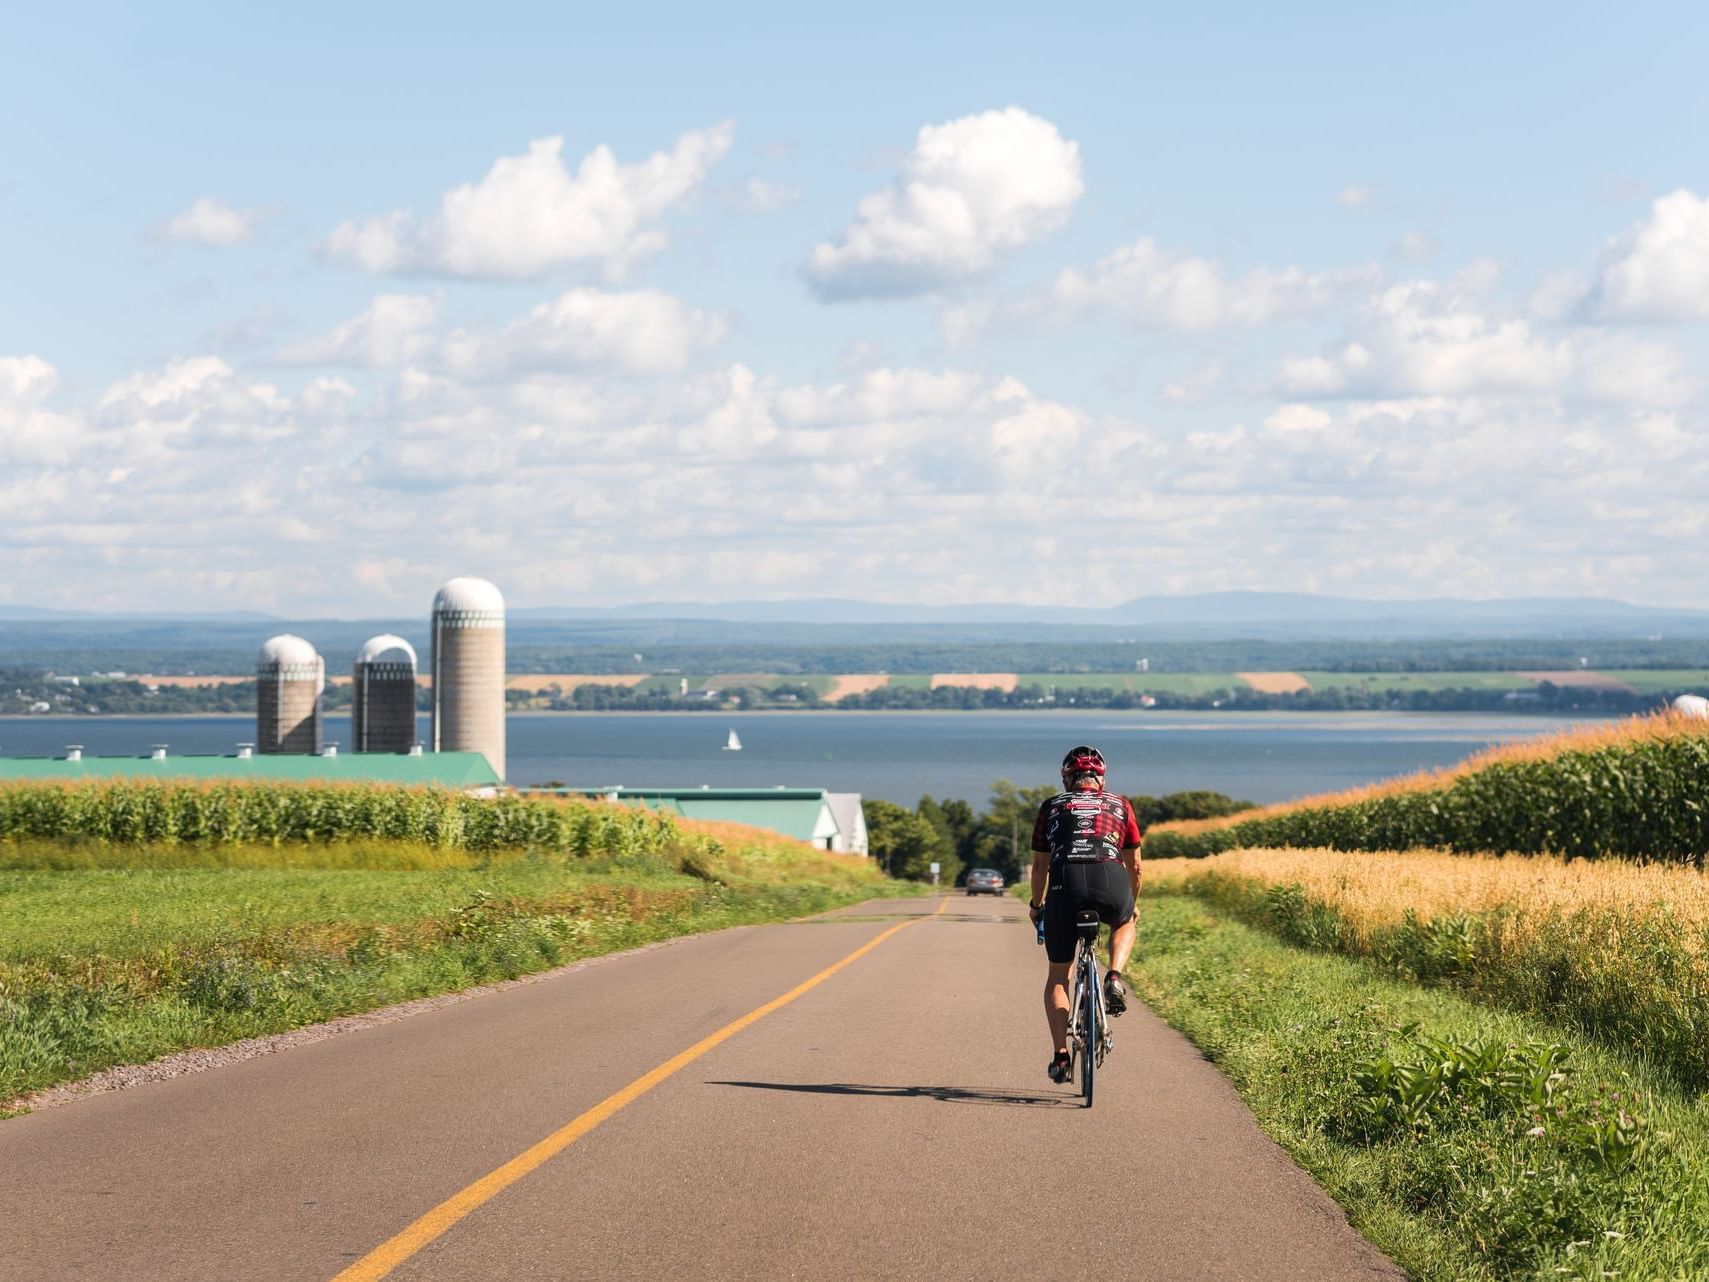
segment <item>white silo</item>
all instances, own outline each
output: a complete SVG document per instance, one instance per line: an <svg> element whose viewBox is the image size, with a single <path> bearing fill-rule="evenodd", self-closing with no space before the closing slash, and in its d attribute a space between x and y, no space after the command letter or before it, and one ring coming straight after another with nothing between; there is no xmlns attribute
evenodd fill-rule
<svg viewBox="0 0 1709 1282"><path fill-rule="evenodd" d="M457 577L444 584L435 596L431 621L432 651L432 750L483 752L501 780L505 775L505 680L505 610L503 596L491 582L473 577Z"/></svg>
<svg viewBox="0 0 1709 1282"><path fill-rule="evenodd" d="M291 634L281 634L266 641L261 649L257 667L257 751L266 754L318 754L321 747L320 701L324 685L324 663L310 642Z"/></svg>
<svg viewBox="0 0 1709 1282"><path fill-rule="evenodd" d="M389 633L370 638L362 647L353 667L352 698L353 751L365 753L406 753L414 746L417 686L417 654L408 641Z"/></svg>
<svg viewBox="0 0 1709 1282"><path fill-rule="evenodd" d="M1700 719L1709 719L1709 699L1695 694L1682 694L1673 699L1671 705L1673 712L1682 716Z"/></svg>

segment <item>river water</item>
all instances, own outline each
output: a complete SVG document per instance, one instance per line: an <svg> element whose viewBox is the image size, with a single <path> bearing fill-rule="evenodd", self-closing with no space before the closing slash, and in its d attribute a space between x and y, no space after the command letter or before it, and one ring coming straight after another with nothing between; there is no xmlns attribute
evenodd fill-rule
<svg viewBox="0 0 1709 1282"><path fill-rule="evenodd" d="M1452 763L1486 745L1560 731L1569 721L1541 716L1511 717L1487 714L994 711L990 712L513 714L508 721L509 781L518 785L558 782L578 786L808 786L861 793L911 806L923 793L982 804L996 778L1027 785L1055 783L1055 767L1068 747L1087 741L1102 749L1110 763L1112 786L1133 794L1204 788L1265 804ZM88 755L143 754L161 742L173 753L228 753L254 736L253 720L241 717L13 718L0 718L0 756L60 755L67 744L80 743ZM324 738L349 748L348 716L328 716ZM731 728L741 736L742 751L723 750ZM430 731L423 717L418 732L425 741Z"/></svg>

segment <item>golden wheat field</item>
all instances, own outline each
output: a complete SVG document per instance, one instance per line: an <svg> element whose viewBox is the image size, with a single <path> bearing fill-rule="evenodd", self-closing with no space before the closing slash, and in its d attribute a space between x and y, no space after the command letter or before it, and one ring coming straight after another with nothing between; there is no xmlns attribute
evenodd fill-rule
<svg viewBox="0 0 1709 1282"><path fill-rule="evenodd" d="M1361 935L1399 923L1409 910L1425 921L1443 913L1480 914L1501 910L1544 918L1589 912L1631 919L1665 911L1687 936L1709 929L1709 875L1690 867L1605 860L1565 861L1540 855L1473 856L1417 851L1402 853L1347 853L1329 850L1251 848L1198 859L1164 859L1145 861L1146 882L1182 887L1193 879L1215 874L1267 886L1297 883L1311 899L1328 904Z"/></svg>

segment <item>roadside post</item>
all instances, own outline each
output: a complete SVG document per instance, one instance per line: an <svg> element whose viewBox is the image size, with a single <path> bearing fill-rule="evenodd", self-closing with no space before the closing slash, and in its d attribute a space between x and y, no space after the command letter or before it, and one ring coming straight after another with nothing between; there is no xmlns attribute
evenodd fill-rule
<svg viewBox="0 0 1709 1282"><path fill-rule="evenodd" d="M936 861L932 861L929 865L929 869L931 876L934 887L939 884L940 863Z"/></svg>

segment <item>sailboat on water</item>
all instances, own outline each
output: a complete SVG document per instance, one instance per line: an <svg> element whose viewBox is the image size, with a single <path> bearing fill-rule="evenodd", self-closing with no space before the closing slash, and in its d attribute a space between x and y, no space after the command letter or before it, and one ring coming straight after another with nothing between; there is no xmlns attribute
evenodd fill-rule
<svg viewBox="0 0 1709 1282"><path fill-rule="evenodd" d="M729 730L726 744L722 747L724 751L738 751L742 750L742 745L735 728Z"/></svg>

